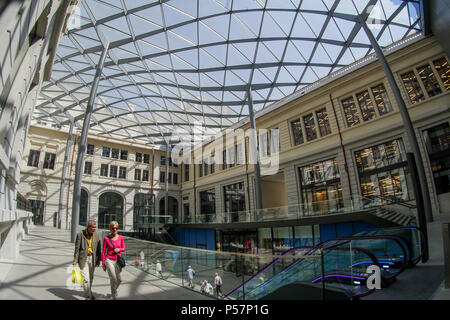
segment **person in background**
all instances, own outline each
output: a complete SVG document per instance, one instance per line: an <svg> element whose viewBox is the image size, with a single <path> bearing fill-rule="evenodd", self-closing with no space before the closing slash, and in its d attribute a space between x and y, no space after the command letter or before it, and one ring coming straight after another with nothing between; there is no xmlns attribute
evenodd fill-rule
<svg viewBox="0 0 450 320"><path fill-rule="evenodd" d="M110 230L110 234L104 238L103 245L102 258L102 262L103 270L107 271L110 279L111 293L111 297L114 301L117 296L117 291L119 286L121 282L121 269L117 262L117 256L122 252L126 250L123 237L118 233L119 225L117 221L112 221L109 225Z"/></svg>
<svg viewBox="0 0 450 320"><path fill-rule="evenodd" d="M142 249L140 252L140 266L143 270L145 265L144 263L145 259L145 255Z"/></svg>
<svg viewBox="0 0 450 320"><path fill-rule="evenodd" d="M205 288L205 293L208 295L213 295L213 287L210 283L205 280L206 283Z"/></svg>
<svg viewBox="0 0 450 320"><path fill-rule="evenodd" d="M155 268L156 270L156 276L163 278L162 277L162 266L159 260L157 260Z"/></svg>
<svg viewBox="0 0 450 320"><path fill-rule="evenodd" d="M221 287L223 283L221 278L218 273L215 273L214 283L216 291L216 293L217 297L223 296L223 294L221 290ZM219 295L220 293L220 296Z"/></svg>
<svg viewBox="0 0 450 320"><path fill-rule="evenodd" d="M189 287L194 288L194 284L193 281L195 274L195 272L189 264L187 271L186 269L186 275L188 279L189 283Z"/></svg>
<svg viewBox="0 0 450 320"><path fill-rule="evenodd" d="M95 267L100 266L101 256L101 239L99 234L95 232L97 227L96 220L90 219L87 224L87 228L79 232L76 237L73 264L74 268L78 263L83 279L83 287L86 300L87 299L95 299L95 298L92 292L92 284L94 276Z"/></svg>

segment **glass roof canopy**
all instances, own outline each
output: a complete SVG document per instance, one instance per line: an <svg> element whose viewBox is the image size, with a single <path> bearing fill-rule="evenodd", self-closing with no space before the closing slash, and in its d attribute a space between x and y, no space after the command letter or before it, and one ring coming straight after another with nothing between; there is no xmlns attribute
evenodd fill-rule
<svg viewBox="0 0 450 320"><path fill-rule="evenodd" d="M214 135L248 116L247 86L251 85L254 109L258 111L312 83L370 54L373 50L358 20L358 15L366 13L368 25L382 47L421 31L420 3L415 0L186 0L80 0L72 16L72 20L60 41L50 81L43 84L39 100L33 114L33 124L41 121L59 126L68 124L69 119L74 119L76 127L81 128L96 67L103 49L100 39L103 35L110 44L98 90L89 132L149 144L167 144L175 131L193 134L195 125L200 125L207 130L207 135Z"/></svg>

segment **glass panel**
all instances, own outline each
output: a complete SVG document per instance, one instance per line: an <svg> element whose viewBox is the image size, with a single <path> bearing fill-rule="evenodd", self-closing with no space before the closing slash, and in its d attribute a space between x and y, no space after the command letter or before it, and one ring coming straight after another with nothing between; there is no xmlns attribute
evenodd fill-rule
<svg viewBox="0 0 450 320"><path fill-rule="evenodd" d="M430 97L434 96L441 93L442 91L436 78L432 70L431 66L427 64L427 65L417 68L417 70L427 92Z"/></svg>
<svg viewBox="0 0 450 320"><path fill-rule="evenodd" d="M119 178L127 179L126 178L126 167L120 167L119 170Z"/></svg>
<svg viewBox="0 0 450 320"><path fill-rule="evenodd" d="M375 104L376 104L380 115L383 115L388 113L392 111L392 107L391 105L384 86L385 85L381 84L371 88L375 100Z"/></svg>
<svg viewBox="0 0 450 320"><path fill-rule="evenodd" d="M119 149L112 148L111 157L115 159L118 159L119 157Z"/></svg>
<svg viewBox="0 0 450 320"><path fill-rule="evenodd" d="M450 90L450 67L448 62L446 58L444 57L443 57L439 59L434 61L433 62L435 67L439 75L440 76L446 90Z"/></svg>
<svg viewBox="0 0 450 320"><path fill-rule="evenodd" d="M258 254L272 254L272 243L271 228L259 228L258 231L258 242L259 240L258 249Z"/></svg>
<svg viewBox="0 0 450 320"><path fill-rule="evenodd" d="M327 135L330 134L331 134L331 129L330 127L328 114L325 107L322 109L316 111L316 115L318 123L320 134L322 137Z"/></svg>
<svg viewBox="0 0 450 320"><path fill-rule="evenodd" d="M450 145L450 128L448 123L444 123L444 124L428 129L424 132L425 134L424 139L428 149L428 153L433 153L449 149Z"/></svg>
<svg viewBox="0 0 450 320"><path fill-rule="evenodd" d="M314 246L313 231L312 226L308 225L310 226L295 226L294 229L294 236L295 234L294 243L294 247Z"/></svg>
<svg viewBox="0 0 450 320"><path fill-rule="evenodd" d="M271 141L270 142L271 146L271 150L272 154L276 154L280 152L280 140L279 129L277 128L273 128L271 129L270 130L270 137Z"/></svg>
<svg viewBox="0 0 450 320"><path fill-rule="evenodd" d="M408 95L409 95L411 102L414 104L424 100L424 95L417 79L413 71L411 71L401 75L404 85Z"/></svg>
<svg viewBox="0 0 450 320"><path fill-rule="evenodd" d="M292 120L291 125L293 135L294 143L295 146L300 144L304 143L304 141L302 129L300 119L297 119L293 121Z"/></svg>
<svg viewBox="0 0 450 320"><path fill-rule="evenodd" d="M362 115L363 120L366 121L373 119L376 116L374 107L371 99L368 90L364 91L356 94L357 99Z"/></svg>
<svg viewBox="0 0 450 320"><path fill-rule="evenodd" d="M87 147L87 154L93 155L94 153L94 147L95 149L94 145L90 144L88 144Z"/></svg>
<svg viewBox="0 0 450 320"><path fill-rule="evenodd" d="M113 165L111 165L110 168L110 177L117 177L117 175L118 167Z"/></svg>
<svg viewBox="0 0 450 320"><path fill-rule="evenodd" d="M211 222L213 218L213 214L217 213L216 212L215 199L215 189L212 189L208 190L202 191L199 193L200 201L200 212L203 217L201 222Z"/></svg>
<svg viewBox="0 0 450 320"><path fill-rule="evenodd" d="M110 148L108 147L103 147L102 152L102 156L105 157L110 157Z"/></svg>
<svg viewBox="0 0 450 320"><path fill-rule="evenodd" d="M344 111L346 119L347 126L350 127L354 126L359 124L359 116L353 97L349 97L349 98L342 100L342 104Z"/></svg>
<svg viewBox="0 0 450 320"><path fill-rule="evenodd" d="M306 138L308 142L317 138L317 131L315 125L313 114L310 114L303 117L304 124L306 133Z"/></svg>
<svg viewBox="0 0 450 320"><path fill-rule="evenodd" d="M101 170L100 175L103 176L107 177L108 175L108 165L106 164L101 164Z"/></svg>
<svg viewBox="0 0 450 320"><path fill-rule="evenodd" d="M292 241L293 237L292 232L292 227L280 227L276 228L273 228L273 243L274 253L277 254L285 252L287 250L292 248Z"/></svg>

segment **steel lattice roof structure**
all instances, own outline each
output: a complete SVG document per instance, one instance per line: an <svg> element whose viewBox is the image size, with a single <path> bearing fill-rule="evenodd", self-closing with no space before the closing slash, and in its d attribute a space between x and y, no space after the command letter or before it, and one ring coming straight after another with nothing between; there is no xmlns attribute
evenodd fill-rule
<svg viewBox="0 0 450 320"><path fill-rule="evenodd" d="M274 103L372 53L372 48L358 17L364 17L381 46L385 47L422 31L421 4L418 0L167 0L79 0L78 6L74 8L71 22L60 41L50 80L44 83L32 119L32 123L46 122L61 127L73 120L78 128L82 127L86 107L97 64L103 49L102 37L106 38L110 43L88 132L153 145L166 144L177 129L192 134L195 124L200 124L212 134L218 133L248 117L247 87L251 87L255 111L263 110Z"/></svg>

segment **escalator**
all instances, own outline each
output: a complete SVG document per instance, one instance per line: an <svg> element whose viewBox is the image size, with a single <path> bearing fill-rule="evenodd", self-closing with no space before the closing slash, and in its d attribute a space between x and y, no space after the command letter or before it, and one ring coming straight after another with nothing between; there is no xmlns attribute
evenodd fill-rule
<svg viewBox="0 0 450 320"><path fill-rule="evenodd" d="M371 274L367 273L367 267L372 266L379 267L382 286L388 287L405 268L414 266L419 260L424 250L423 243L423 237L417 228L409 227L397 227L393 228L378 229L361 232L352 236L325 241L314 247L303 247L290 250L268 265L260 272L227 294L225 298L232 300L258 300L268 296L274 299L279 291L286 295L286 288L301 285L315 286L320 285L322 291L327 290L345 294L350 299L358 298L372 293L374 289L368 289L367 282Z"/></svg>

